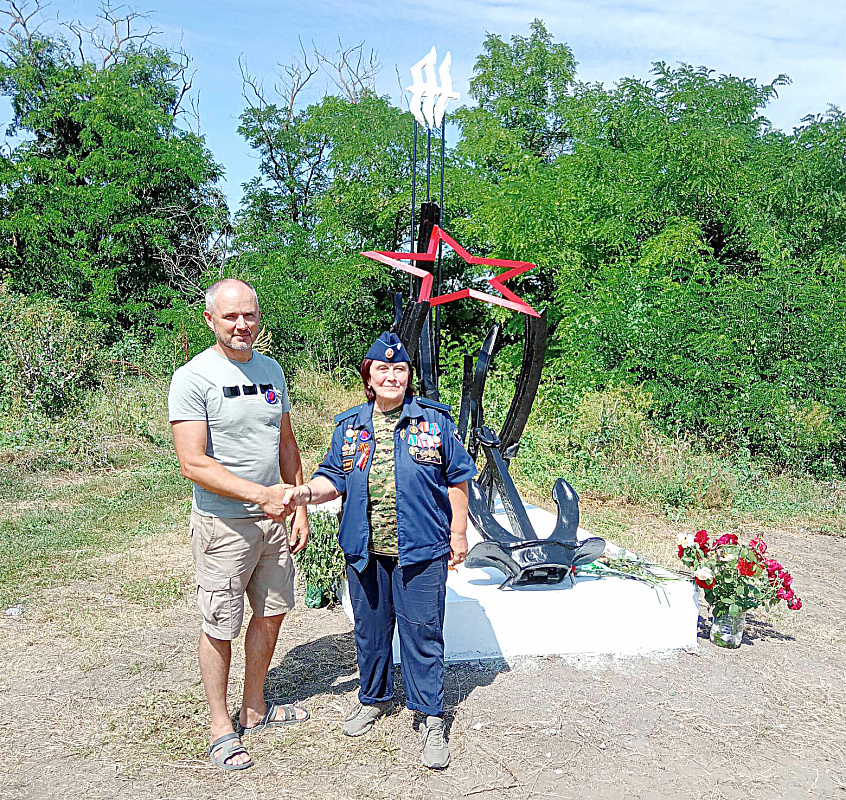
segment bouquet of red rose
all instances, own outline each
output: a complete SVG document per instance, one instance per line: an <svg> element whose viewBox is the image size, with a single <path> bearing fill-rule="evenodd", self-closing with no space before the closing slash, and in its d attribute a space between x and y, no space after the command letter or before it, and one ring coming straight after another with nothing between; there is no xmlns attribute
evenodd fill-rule
<svg viewBox="0 0 846 800"><path fill-rule="evenodd" d="M763 606L771 607L781 600L786 601L789 609L798 611L803 604L792 588L792 576L777 560L765 557L767 546L762 538L756 537L747 544L741 544L735 534L725 534L710 543L706 530L700 530L695 535L683 534L679 537L678 555L682 562L693 571L695 583L704 590L705 598L711 607L713 617L736 616L748 610Z"/></svg>

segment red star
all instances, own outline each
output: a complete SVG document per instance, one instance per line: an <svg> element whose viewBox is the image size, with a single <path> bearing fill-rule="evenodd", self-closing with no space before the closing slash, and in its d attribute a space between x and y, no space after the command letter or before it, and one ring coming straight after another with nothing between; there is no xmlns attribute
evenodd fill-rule
<svg viewBox="0 0 846 800"><path fill-rule="evenodd" d="M418 301L428 301L431 306L442 305L460 299L469 297L505 307L537 318L540 314L514 293L502 285L506 281L535 267L533 263L502 259L495 259L473 256L440 228L434 225L427 252L413 252L365 251L362 255L418 277L422 280ZM444 242L468 264L512 268L500 275L487 279L488 284L504 296L498 297L468 287L452 293L431 298L433 279L432 273L414 266L401 263L398 259L413 261L435 262L439 242Z"/></svg>

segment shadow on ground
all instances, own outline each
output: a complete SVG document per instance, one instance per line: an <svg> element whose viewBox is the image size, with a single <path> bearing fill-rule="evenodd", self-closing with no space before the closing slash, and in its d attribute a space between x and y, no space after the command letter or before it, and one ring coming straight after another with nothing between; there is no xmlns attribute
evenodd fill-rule
<svg viewBox="0 0 846 800"><path fill-rule="evenodd" d="M792 642L796 641L794 636L779 631L767 622L747 618L743 633L742 645L753 645L757 642ZM699 639L709 640L713 621L700 615L697 624L698 630L697 635Z"/></svg>
<svg viewBox="0 0 846 800"><path fill-rule="evenodd" d="M295 646L284 655L280 663L269 671L265 686L265 698L277 703L304 702L321 695L342 697L357 689L359 684L353 632L323 636L315 641ZM478 687L489 686L499 674L510 671L507 663L500 659L447 664L445 678L445 720L449 727L459 705ZM395 712L405 705L405 697L400 665L394 667Z"/></svg>

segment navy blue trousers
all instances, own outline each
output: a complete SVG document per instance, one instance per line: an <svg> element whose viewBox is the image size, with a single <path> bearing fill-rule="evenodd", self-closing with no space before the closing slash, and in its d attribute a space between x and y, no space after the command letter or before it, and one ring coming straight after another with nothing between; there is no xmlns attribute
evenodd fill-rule
<svg viewBox="0 0 846 800"><path fill-rule="evenodd" d="M367 705L392 699L394 695L392 643L396 624L399 633L401 668L408 708L432 716L442 716L444 709L444 645L443 634L448 556L400 567L396 559L371 554L366 568L360 573L348 565L347 572L349 592L354 614L357 657L361 684L359 698L362 704Z"/></svg>

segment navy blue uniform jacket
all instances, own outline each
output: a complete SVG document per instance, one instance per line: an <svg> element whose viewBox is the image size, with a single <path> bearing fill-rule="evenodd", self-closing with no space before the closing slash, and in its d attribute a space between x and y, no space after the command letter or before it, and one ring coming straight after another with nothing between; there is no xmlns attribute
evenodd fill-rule
<svg viewBox="0 0 846 800"><path fill-rule="evenodd" d="M439 557L449 552L451 513L447 489L474 477L477 473L474 462L455 435L455 425L448 412L449 406L407 394L394 436L394 451L399 565L403 566ZM358 572L365 568L369 560L368 483L372 449L364 464L362 457L368 443L373 447L372 402L367 402L335 416L336 426L327 455L313 475L326 477L343 497L343 510L339 533L339 543L349 562ZM414 452L412 427L420 430L420 423L424 420L429 424L425 427L438 429L439 444Z"/></svg>

